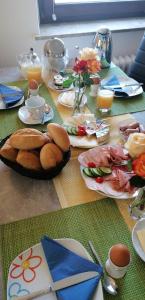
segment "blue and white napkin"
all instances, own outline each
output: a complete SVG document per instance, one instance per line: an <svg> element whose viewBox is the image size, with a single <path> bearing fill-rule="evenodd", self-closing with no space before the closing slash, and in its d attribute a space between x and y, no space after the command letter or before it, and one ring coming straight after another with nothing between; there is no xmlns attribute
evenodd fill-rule
<svg viewBox="0 0 145 300"><path fill-rule="evenodd" d="M103 80L103 83L100 85L106 89L108 88L114 91L115 95L115 96L120 97L129 97L130 95L131 87L129 86L123 86L123 82L120 82L119 78L115 75L111 76L108 80Z"/></svg>
<svg viewBox="0 0 145 300"><path fill-rule="evenodd" d="M2 84L0 84L0 98L1 96L6 106L6 108L8 108L14 105L19 101L20 101L24 94L25 93L21 90L17 90Z"/></svg>
<svg viewBox="0 0 145 300"><path fill-rule="evenodd" d="M95 271L99 273L93 278L75 285L59 290L56 292L58 300L91 300L96 289L102 274L102 267L98 264L96 264L80 256L69 250L57 242L53 240L48 237L44 236L41 240L41 242L43 249L52 278L54 282L76 274L85 272L90 271Z"/></svg>

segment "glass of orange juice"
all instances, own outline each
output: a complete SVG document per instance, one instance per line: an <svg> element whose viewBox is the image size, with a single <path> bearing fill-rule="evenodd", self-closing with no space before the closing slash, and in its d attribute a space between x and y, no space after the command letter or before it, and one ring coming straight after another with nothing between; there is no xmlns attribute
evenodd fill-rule
<svg viewBox="0 0 145 300"><path fill-rule="evenodd" d="M114 97L114 91L105 89L99 89L96 100L97 102L97 106L98 110L102 113L108 113L110 110L112 106Z"/></svg>
<svg viewBox="0 0 145 300"><path fill-rule="evenodd" d="M39 85L42 81L42 66L40 65L37 66L37 65L34 66L30 66L27 70L27 77L28 81L31 81L33 79L37 81Z"/></svg>

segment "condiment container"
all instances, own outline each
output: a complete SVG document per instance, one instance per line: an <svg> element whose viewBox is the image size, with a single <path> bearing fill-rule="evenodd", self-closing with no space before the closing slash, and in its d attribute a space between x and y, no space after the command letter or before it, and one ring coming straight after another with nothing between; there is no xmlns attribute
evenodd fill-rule
<svg viewBox="0 0 145 300"><path fill-rule="evenodd" d="M90 87L90 96L95 97L96 97L100 86L100 82L101 80L99 76L94 76L96 75L92 76L94 75L90 76L90 78L91 78L93 82Z"/></svg>
<svg viewBox="0 0 145 300"><path fill-rule="evenodd" d="M112 277L116 279L124 277L124 276L126 273L131 261L130 251L128 249L126 245L120 243L112 246L109 251L108 258L108 259L105 266L107 273Z"/></svg>

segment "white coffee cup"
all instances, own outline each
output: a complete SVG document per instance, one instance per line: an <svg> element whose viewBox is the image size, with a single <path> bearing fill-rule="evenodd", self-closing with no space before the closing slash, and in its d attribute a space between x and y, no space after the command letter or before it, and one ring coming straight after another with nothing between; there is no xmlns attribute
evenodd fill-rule
<svg viewBox="0 0 145 300"><path fill-rule="evenodd" d="M45 110L45 99L39 96L33 96L31 97L25 101L25 104L29 112L30 113L33 120L39 120L43 119L43 117Z"/></svg>

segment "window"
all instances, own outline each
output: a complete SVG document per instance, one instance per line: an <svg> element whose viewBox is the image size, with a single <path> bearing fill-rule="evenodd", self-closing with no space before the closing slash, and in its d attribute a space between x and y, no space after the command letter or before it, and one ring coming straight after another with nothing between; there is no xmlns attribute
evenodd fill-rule
<svg viewBox="0 0 145 300"><path fill-rule="evenodd" d="M87 21L91 20L112 19L132 17L145 17L145 0L110 0L112 1L106 0L67 0L38 0L39 9L40 15L40 24L45 24L54 22Z"/></svg>

